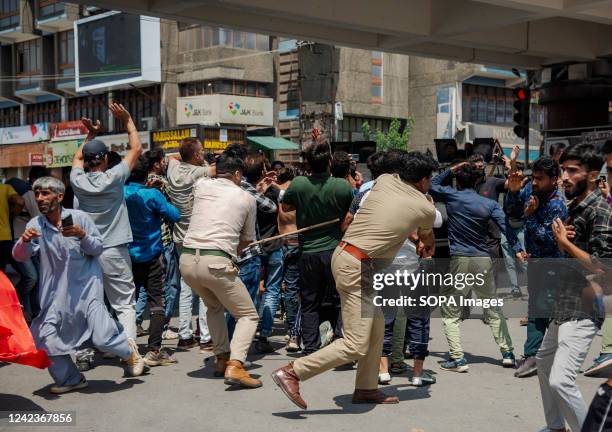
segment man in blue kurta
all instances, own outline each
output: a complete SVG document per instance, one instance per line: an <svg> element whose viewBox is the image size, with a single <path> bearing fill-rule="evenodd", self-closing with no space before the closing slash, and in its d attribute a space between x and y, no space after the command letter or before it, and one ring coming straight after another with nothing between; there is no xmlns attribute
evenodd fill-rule
<svg viewBox="0 0 612 432"><path fill-rule="evenodd" d="M125 360L128 374L135 377L143 373L144 362L133 339L128 339L108 313L103 301L102 271L98 259L103 248L101 235L92 220L82 211L62 208L61 204L65 190L63 183L52 177L43 177L34 182L33 189L41 215L30 220L25 231L13 248L13 257L22 263L37 254L40 261L40 273L38 298L41 311L31 324L31 330L37 348L46 350L52 363L48 370L56 384L49 389L53 393L59 394L87 387L87 382L70 357L79 346L90 339L99 350L115 354Z"/></svg>

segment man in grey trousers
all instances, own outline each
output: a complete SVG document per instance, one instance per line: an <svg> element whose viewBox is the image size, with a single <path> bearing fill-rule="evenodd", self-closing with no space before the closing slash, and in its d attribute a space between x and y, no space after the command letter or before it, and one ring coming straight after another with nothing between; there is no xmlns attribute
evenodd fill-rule
<svg viewBox="0 0 612 432"><path fill-rule="evenodd" d="M553 221L552 230L560 250L569 258L557 266L562 275L559 279L551 322L536 356L536 361L547 427L552 432L566 431L566 421L572 432L580 431L587 415L587 406L576 383L576 377L605 315L601 285L602 261L612 257L612 210L596 185L603 160L591 145L582 144L568 148L561 157L562 176L566 197L571 200L568 205L569 220L562 221L558 218Z"/></svg>
<svg viewBox="0 0 612 432"><path fill-rule="evenodd" d="M108 159L109 150L102 140L94 139L101 129L100 120L93 124L91 120L83 118L82 123L90 130L84 143L77 151L74 157L70 180L75 196L75 207L87 213L93 220L102 237L104 249L98 259L102 268L104 292L122 327L128 338L136 339L135 300L135 288L127 244L133 240L124 196L123 187L142 152L142 147L137 130L129 113L122 105L113 103L110 107L111 112L116 119L122 121L127 128L129 147L127 154L119 164L109 169Z"/></svg>

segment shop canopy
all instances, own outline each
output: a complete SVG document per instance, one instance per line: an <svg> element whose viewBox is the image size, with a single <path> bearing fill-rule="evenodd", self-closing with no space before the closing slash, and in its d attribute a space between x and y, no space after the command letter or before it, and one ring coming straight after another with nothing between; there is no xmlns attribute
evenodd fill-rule
<svg viewBox="0 0 612 432"><path fill-rule="evenodd" d="M247 136L248 143L271 151L284 150L290 150L297 151L300 149L299 145L289 140L285 139L281 137L265 136Z"/></svg>

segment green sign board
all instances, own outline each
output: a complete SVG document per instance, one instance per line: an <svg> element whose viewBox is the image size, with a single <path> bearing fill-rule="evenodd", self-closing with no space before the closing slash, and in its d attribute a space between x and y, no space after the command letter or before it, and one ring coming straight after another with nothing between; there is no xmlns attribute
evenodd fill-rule
<svg viewBox="0 0 612 432"><path fill-rule="evenodd" d="M46 146L46 152L47 160L46 166L50 168L58 168L68 166L72 166L74 155L81 144L83 140L71 140L67 141L50 142Z"/></svg>

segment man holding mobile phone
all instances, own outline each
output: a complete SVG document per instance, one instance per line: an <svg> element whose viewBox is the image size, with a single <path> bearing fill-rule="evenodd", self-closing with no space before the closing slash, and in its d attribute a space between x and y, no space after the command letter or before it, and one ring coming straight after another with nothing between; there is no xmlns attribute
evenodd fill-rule
<svg viewBox="0 0 612 432"><path fill-rule="evenodd" d="M30 328L37 348L46 350L51 361L49 371L56 384L50 388L51 393L60 394L88 387L87 382L70 357L80 345L91 339L95 346L105 352L110 352L125 360L128 374L132 376L142 375L144 363L134 339L128 338L106 311L102 288L102 271L98 258L103 251L102 236L89 216L78 210L64 209L61 205L66 188L61 181L53 177L42 177L34 182L33 189L41 215L30 220L12 252L16 261L24 262L36 255L40 258L40 271L38 297L40 312L33 320Z"/></svg>

